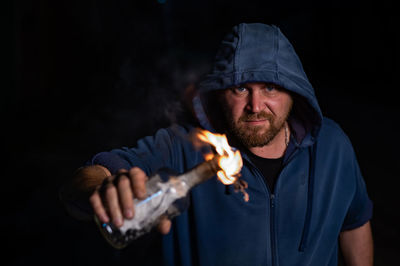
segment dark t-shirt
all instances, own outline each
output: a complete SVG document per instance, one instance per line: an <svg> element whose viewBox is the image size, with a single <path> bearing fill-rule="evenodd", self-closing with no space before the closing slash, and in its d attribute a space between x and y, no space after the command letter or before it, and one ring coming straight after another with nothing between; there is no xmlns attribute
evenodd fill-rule
<svg viewBox="0 0 400 266"><path fill-rule="evenodd" d="M250 152L247 153L252 163L259 169L262 174L264 178L264 180L268 187L271 192L273 192L276 181L282 169L283 159L283 157L278 158L274 159L264 158L257 156Z"/></svg>

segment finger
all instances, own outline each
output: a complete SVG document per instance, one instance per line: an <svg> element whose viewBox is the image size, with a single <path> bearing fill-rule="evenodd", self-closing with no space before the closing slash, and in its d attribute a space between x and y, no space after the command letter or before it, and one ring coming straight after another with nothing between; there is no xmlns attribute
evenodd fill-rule
<svg viewBox="0 0 400 266"><path fill-rule="evenodd" d="M121 169L117 171L116 174L116 175L125 174L123 173L127 173L129 172L125 169Z"/></svg>
<svg viewBox="0 0 400 266"><path fill-rule="evenodd" d="M93 209L95 214L99 219L100 221L104 223L108 223L110 220L102 203L100 195L97 189L91 196L90 195L89 201Z"/></svg>
<svg viewBox="0 0 400 266"><path fill-rule="evenodd" d="M137 167L134 167L129 170L129 176L131 177L132 185L133 192L136 197L140 199L144 199L146 196L146 183L148 178L147 177L143 170Z"/></svg>
<svg viewBox="0 0 400 266"><path fill-rule="evenodd" d="M125 176L121 176L118 181L117 188L118 188L118 192L120 203L124 216L129 219L133 217L134 213L133 194L130 180Z"/></svg>
<svg viewBox="0 0 400 266"><path fill-rule="evenodd" d="M121 210L120 208L118 195L116 187L112 184L110 182L105 189L104 196L107 208L108 208L109 214L110 214L112 223L118 227L122 226L123 222Z"/></svg>
<svg viewBox="0 0 400 266"><path fill-rule="evenodd" d="M171 220L170 220L167 218L162 218L160 221L159 226L158 224L158 229L161 234L168 234L171 228Z"/></svg>

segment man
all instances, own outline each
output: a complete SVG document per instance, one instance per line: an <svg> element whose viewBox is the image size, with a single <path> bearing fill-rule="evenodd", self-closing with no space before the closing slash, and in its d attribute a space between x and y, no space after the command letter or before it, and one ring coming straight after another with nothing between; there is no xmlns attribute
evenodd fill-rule
<svg viewBox="0 0 400 266"><path fill-rule="evenodd" d="M159 229L163 234L163 259L166 265L337 265L339 241L345 261L348 265L372 265L372 239L369 221L372 215L372 207L350 141L335 122L322 116L314 92L290 43L277 27L260 24L239 24L225 37L219 50L212 72L203 79L198 87L199 94L193 99L193 109L202 127L227 134L230 144L240 149L244 162L240 177L248 183L249 202L244 202L240 194L226 193L226 188L214 178L198 186L190 192L190 208L172 221L165 219L160 222ZM168 167L181 174L204 160L185 137L193 127L188 125L160 129L153 137L147 137L139 141L137 148L123 148L97 154L86 167L80 169L74 179L74 190L85 192L92 208L100 221L122 226L124 218L134 218L133 197L143 198L145 193L145 183L148 177L162 167ZM103 182L104 178L111 181L118 171L128 172L115 182Z"/></svg>

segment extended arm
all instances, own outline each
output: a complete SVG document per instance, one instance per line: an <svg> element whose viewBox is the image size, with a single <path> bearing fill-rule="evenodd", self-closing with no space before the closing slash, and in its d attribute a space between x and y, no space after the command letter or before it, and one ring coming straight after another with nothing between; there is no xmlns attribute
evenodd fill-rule
<svg viewBox="0 0 400 266"><path fill-rule="evenodd" d="M370 222L368 222L362 226L355 229L344 231L340 234L340 244L345 263L346 266L373 266L373 242L371 230Z"/></svg>
<svg viewBox="0 0 400 266"><path fill-rule="evenodd" d="M124 218L131 219L134 215L133 197L140 198L145 195L145 186L147 179L147 174L150 174L163 167L174 169L174 163L179 162L182 156L176 156L175 150L181 152L182 148L182 137L188 133L186 129L179 127L180 128L161 129L153 136L146 137L138 141L137 147L129 149L127 148L116 149L109 152L102 152L97 154L88 162L89 166L86 166L79 169L71 180L61 190L60 195L62 200L71 214L78 219L93 220L93 213L103 222L107 222L111 221L115 226L121 226ZM127 173L114 180L114 177L121 171ZM161 232L169 231L161 228ZM106 179L107 182L102 183Z"/></svg>

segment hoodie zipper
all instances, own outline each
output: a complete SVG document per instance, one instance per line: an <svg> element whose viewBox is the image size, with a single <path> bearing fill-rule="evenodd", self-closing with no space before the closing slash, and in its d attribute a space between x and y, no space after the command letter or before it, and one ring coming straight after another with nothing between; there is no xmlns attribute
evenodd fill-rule
<svg viewBox="0 0 400 266"><path fill-rule="evenodd" d="M276 254L276 243L275 216L276 202L276 198L274 192L270 190L266 183L265 184L264 178L261 172L250 160L246 155L245 158L253 168L256 171L257 175L261 180L269 196L270 218L270 246L271 262L272 266L276 266L277 265ZM295 156L298 152L298 148L296 147L295 149L282 165L282 167L281 174L283 170L288 164ZM280 174L279 175L277 181L278 182ZM275 184L276 188L277 184Z"/></svg>
<svg viewBox="0 0 400 266"><path fill-rule="evenodd" d="M276 253L275 251L276 247L275 240L276 242L275 235L275 194L272 193L267 185L263 179L263 176L260 170L247 158L246 158L249 163L253 168L255 170L256 174L263 184L267 192L269 197L270 217L270 246L271 262L272 266L276 266L276 259L275 255Z"/></svg>
<svg viewBox="0 0 400 266"><path fill-rule="evenodd" d="M270 225L271 243L271 258L272 266L275 266L276 264L276 259L275 254L276 248L275 229L275 194L271 193L273 194L270 194Z"/></svg>

